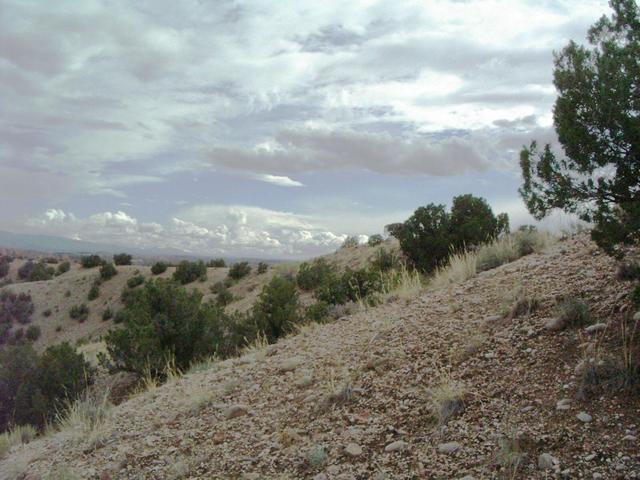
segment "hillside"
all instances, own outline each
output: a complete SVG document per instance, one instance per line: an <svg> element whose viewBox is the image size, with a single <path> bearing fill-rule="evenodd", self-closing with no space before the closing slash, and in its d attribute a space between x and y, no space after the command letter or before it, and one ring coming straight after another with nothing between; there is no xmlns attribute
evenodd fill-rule
<svg viewBox="0 0 640 480"><path fill-rule="evenodd" d="M546 253L532 255L475 276L464 283L364 310L334 323L310 326L272 346L254 349L242 357L203 365L190 373L137 396L116 407L90 432L68 429L14 449L0 464L0 478L44 479L49 478L152 479L203 478L290 479L541 478L640 478L640 400L612 390L584 397L576 367L582 359L612 345L618 332L614 322L618 311L626 306L623 285L614 279L615 261L598 251L585 236L576 236L552 246ZM590 334L584 328L548 329L558 296L582 293L598 321L609 324L603 331ZM446 422L437 422L431 403L439 398L433 390L444 383L450 392L464 386L464 401L448 405L459 414ZM540 307L531 314L502 316L503 309L512 305L516 289L528 299L538 298Z"/></svg>

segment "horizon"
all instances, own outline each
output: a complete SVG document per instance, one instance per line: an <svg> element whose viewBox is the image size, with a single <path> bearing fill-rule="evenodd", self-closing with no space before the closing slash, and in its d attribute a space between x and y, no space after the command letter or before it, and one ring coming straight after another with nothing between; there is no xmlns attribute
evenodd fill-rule
<svg viewBox="0 0 640 480"><path fill-rule="evenodd" d="M282 260L308 258L335 250L347 236L381 233L384 225L406 219L417 207L430 203L450 204L453 196L468 193L487 198L495 213L508 212L513 226L534 222L516 192L521 183L517 151L534 138L559 150L550 115L556 95L552 82L553 54L571 39L584 44L586 31L597 18L610 12L606 1L511 2L478 0L474 1L328 3L309 8L299 4L224 3L114 2L0 2L0 90L5 98L0 159L0 201L9 206L0 212L0 230L60 237L141 249L176 248L197 256L245 257ZM562 216L544 223L552 228L567 218Z"/></svg>

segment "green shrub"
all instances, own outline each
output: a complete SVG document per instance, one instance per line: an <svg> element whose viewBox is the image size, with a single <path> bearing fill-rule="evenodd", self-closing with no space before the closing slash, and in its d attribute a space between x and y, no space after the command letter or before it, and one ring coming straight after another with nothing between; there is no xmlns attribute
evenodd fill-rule
<svg viewBox="0 0 640 480"><path fill-rule="evenodd" d="M261 275L262 274L266 273L268 269L268 264L264 263L265 262L260 262L258 265L257 270L257 274Z"/></svg>
<svg viewBox="0 0 640 480"><path fill-rule="evenodd" d="M621 281L631 281L640 279L640 265L636 262L631 262L627 263L619 264L616 274L616 278Z"/></svg>
<svg viewBox="0 0 640 480"><path fill-rule="evenodd" d="M128 311L124 309L117 311L113 319L115 324L119 324L123 323L127 320L128 316Z"/></svg>
<svg viewBox="0 0 640 480"><path fill-rule="evenodd" d="M32 282L35 281L42 281L49 280L55 275L55 269L43 262L34 263L30 259L18 269L18 276L20 279Z"/></svg>
<svg viewBox="0 0 640 480"><path fill-rule="evenodd" d="M375 295L382 290L383 285L380 273L366 269L360 269L354 270L348 267L341 276L333 274L326 277L324 282L316 291L315 295L317 299L332 305L353 302L364 301L368 303L375 303Z"/></svg>
<svg viewBox="0 0 640 480"><path fill-rule="evenodd" d="M583 300L573 297L568 297L561 300L556 306L556 313L559 319L565 324L569 326L581 326L589 324L592 322L592 316L588 305Z"/></svg>
<svg viewBox="0 0 640 480"><path fill-rule="evenodd" d="M252 319L256 326L257 330L263 334L269 342L273 342L279 338L291 332L296 324L301 322L299 310L300 310L298 295L295 284L291 281L282 277L273 277L269 283L264 287L257 300L252 310Z"/></svg>
<svg viewBox="0 0 640 480"><path fill-rule="evenodd" d="M219 281L210 286L209 289L211 293L216 294L220 293L220 292L225 289L229 287L224 283Z"/></svg>
<svg viewBox="0 0 640 480"><path fill-rule="evenodd" d="M127 280L127 288L132 289L143 284L145 281L145 277L139 274L132 277Z"/></svg>
<svg viewBox="0 0 640 480"><path fill-rule="evenodd" d="M251 270L251 266L246 262L238 262L233 264L228 273L228 277L234 280L239 280L244 277L250 274Z"/></svg>
<svg viewBox="0 0 640 480"><path fill-rule="evenodd" d="M93 268L104 265L106 263L100 256L96 255L90 255L86 256L82 256L80 260L81 266L88 269Z"/></svg>
<svg viewBox="0 0 640 480"><path fill-rule="evenodd" d="M224 342L225 320L224 313L214 305L201 305L202 294L196 291L189 292L176 282L164 279L155 279L147 283L125 307L122 328L110 331L105 338L109 357L101 356L101 363L112 370L130 371L142 375L147 372L156 377L162 377L168 360L173 360L178 370L186 370L192 362L214 354Z"/></svg>
<svg viewBox="0 0 640 480"><path fill-rule="evenodd" d="M405 255L409 258L415 267L424 272L430 272L444 263L452 252L458 252L466 248L477 245L494 238L508 229L508 217L503 214L495 217L490 207L484 199L475 197L471 195L454 196L451 212L447 212L444 206L432 204L418 208L410 218L403 223L390 225L386 227L390 234L397 238Z"/></svg>
<svg viewBox="0 0 640 480"><path fill-rule="evenodd" d="M87 298L90 301L94 300L98 298L100 293L99 285L98 283L94 283L89 290Z"/></svg>
<svg viewBox="0 0 640 480"><path fill-rule="evenodd" d="M369 247L374 247L383 243L384 240L381 234L375 234L370 236L367 243Z"/></svg>
<svg viewBox="0 0 640 480"><path fill-rule="evenodd" d="M204 276L206 278L207 270L206 272L206 267L203 261L192 262L185 260L179 263L173 275L173 279L184 285L184 284L188 284Z"/></svg>
<svg viewBox="0 0 640 480"><path fill-rule="evenodd" d="M120 253L113 256L113 262L117 265L131 265L132 261L132 256L128 254L124 253Z"/></svg>
<svg viewBox="0 0 640 480"><path fill-rule="evenodd" d="M345 249L353 248L357 248L359 244L358 238L354 236L348 236L343 242L340 248Z"/></svg>
<svg viewBox="0 0 640 480"><path fill-rule="evenodd" d="M640 285L636 285L632 291L630 296L631 300L636 307L636 308L640 308Z"/></svg>
<svg viewBox="0 0 640 480"><path fill-rule="evenodd" d="M308 306L306 310L305 315L307 321L319 323L323 323L328 319L329 315L329 304L323 301L320 301Z"/></svg>
<svg viewBox="0 0 640 480"><path fill-rule="evenodd" d="M119 273L113 263L106 263L100 267L100 277L105 281L110 279Z"/></svg>
<svg viewBox="0 0 640 480"><path fill-rule="evenodd" d="M68 261L64 261L59 264L58 263L56 274L60 275L69 271L70 269L70 262Z"/></svg>
<svg viewBox="0 0 640 480"><path fill-rule="evenodd" d="M102 319L103 321L107 321L113 318L113 311L111 308L107 308L103 311L102 315Z"/></svg>
<svg viewBox="0 0 640 480"><path fill-rule="evenodd" d="M41 335L41 328L36 325L31 325L26 329L25 336L29 341L33 342L37 340Z"/></svg>
<svg viewBox="0 0 640 480"><path fill-rule="evenodd" d="M0 279L1 279L7 276L9 272L11 260L10 257L4 256L0 256Z"/></svg>
<svg viewBox="0 0 640 480"><path fill-rule="evenodd" d="M304 262L300 266L296 277L296 281L299 288L306 291L310 291L315 289L325 282L326 279L335 272L335 268L331 265L323 258L317 258L311 263Z"/></svg>
<svg viewBox="0 0 640 480"><path fill-rule="evenodd" d="M222 258L219 258L211 260L208 262L208 266L214 268L222 268L226 267L226 263L224 259Z"/></svg>
<svg viewBox="0 0 640 480"><path fill-rule="evenodd" d="M234 300L234 297L232 293L225 287L222 288L222 289L217 292L216 300L216 304L221 307L224 307L230 303Z"/></svg>
<svg viewBox="0 0 640 480"><path fill-rule="evenodd" d="M380 248L375 254L373 259L371 262L371 269L375 271L387 272L388 271L399 267L401 263L397 254L391 250L388 250L384 248Z"/></svg>
<svg viewBox="0 0 640 480"><path fill-rule="evenodd" d="M53 419L56 413L64 407L65 403L74 400L92 382L94 371L84 359L67 342L50 347L40 356L29 346L14 347L0 352L0 430L5 430L10 422L19 425L33 425L40 428Z"/></svg>
<svg viewBox="0 0 640 480"><path fill-rule="evenodd" d="M151 273L154 275L158 275L163 273L167 270L168 266L167 264L161 261L157 261L159 262L154 263L151 268Z"/></svg>
<svg viewBox="0 0 640 480"><path fill-rule="evenodd" d="M85 321L88 317L89 313L89 308L84 304L76 305L71 308L69 314L72 319L76 320L81 323Z"/></svg>

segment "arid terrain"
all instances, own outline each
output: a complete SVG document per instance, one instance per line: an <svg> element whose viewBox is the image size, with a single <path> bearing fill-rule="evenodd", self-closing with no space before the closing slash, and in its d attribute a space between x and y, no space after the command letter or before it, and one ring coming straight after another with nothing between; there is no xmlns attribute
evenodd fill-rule
<svg viewBox="0 0 640 480"><path fill-rule="evenodd" d="M630 314L625 285L615 279L616 262L596 248L583 233L560 241L542 253L530 255L445 288L427 289L408 298L389 297L384 305L364 309L330 324L311 324L271 346L256 345L242 357L202 364L160 386L153 386L111 410L89 430L68 428L12 450L0 463L1 478L192 479L401 479L580 478L623 479L640 478L640 399L619 389L585 385L584 362L618 358L620 351L619 319ZM553 320L557 299L569 295L581 295L591 308L598 328L570 327L556 330ZM535 300L536 308L506 313L519 299ZM444 412L439 398L456 391L460 401ZM85 272L71 271L80 290L86 288ZM115 296L125 275L112 278ZM32 284L34 299L43 294Z"/></svg>

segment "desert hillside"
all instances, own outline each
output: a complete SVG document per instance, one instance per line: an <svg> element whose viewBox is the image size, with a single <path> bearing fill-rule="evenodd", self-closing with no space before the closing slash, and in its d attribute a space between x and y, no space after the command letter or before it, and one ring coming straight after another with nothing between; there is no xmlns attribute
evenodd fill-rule
<svg viewBox="0 0 640 480"><path fill-rule="evenodd" d="M578 478L623 479L640 478L640 400L583 374L586 361L600 362L619 353L619 318L633 314L623 293L629 290L615 278L616 262L599 251L584 234L558 242L544 253L534 254L444 288L426 291L410 299L392 299L380 306L363 310L333 323L301 327L298 333L265 347L256 346L241 357L199 365L189 373L140 394L110 410L88 431L70 428L15 448L0 463L0 477L35 480L51 478L114 479L401 479ZM573 295L582 296L590 307L597 327L563 327L553 320L558 299Z"/></svg>

